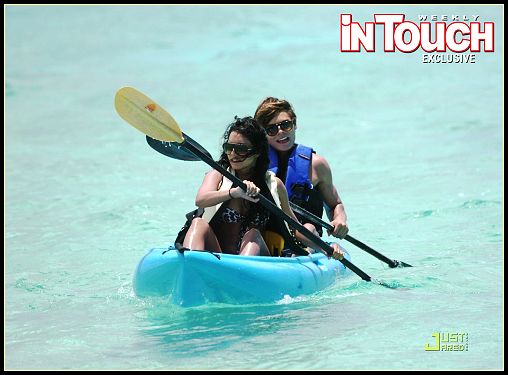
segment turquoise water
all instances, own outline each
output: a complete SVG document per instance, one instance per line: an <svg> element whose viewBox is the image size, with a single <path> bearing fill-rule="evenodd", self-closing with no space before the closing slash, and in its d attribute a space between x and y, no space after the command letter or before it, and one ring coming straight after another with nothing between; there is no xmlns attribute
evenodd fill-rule
<svg viewBox="0 0 508 375"><path fill-rule="evenodd" d="M54 6L8 6L6 10L5 157L5 369L503 369L503 207L502 6L429 7L253 6L96 7ZM156 153L146 145L143 135L127 124L114 112L113 97L121 86L134 86L167 108L184 130L217 157L221 134L234 115L251 115L264 96L285 97L294 105L299 125L296 140L314 147L330 162L335 182L348 212L350 234L387 256L412 264L414 268L392 269L347 242L341 242L351 253L353 263L372 276L399 287L394 290L363 282L354 275L317 294L261 305L210 305L188 310L169 305L164 298L140 300L132 292L132 277L137 263L149 248L172 244L208 167L204 163L176 161ZM420 51L410 54L339 54L338 14L351 13L355 20L370 21L374 13L402 13L414 21L419 14L480 15L480 21L495 21L496 53L478 53L476 64L422 64ZM468 333L468 351L424 351L425 344L433 345L435 333Z"/></svg>

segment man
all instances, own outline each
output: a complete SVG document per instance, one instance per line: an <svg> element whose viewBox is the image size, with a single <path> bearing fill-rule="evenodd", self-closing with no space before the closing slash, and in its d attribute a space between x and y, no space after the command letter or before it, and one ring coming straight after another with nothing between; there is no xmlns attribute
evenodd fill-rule
<svg viewBox="0 0 508 375"><path fill-rule="evenodd" d="M328 216L332 219L330 223L334 230L327 233L339 238L344 238L348 231L345 208L333 183L331 170L325 158L317 154L309 147L295 143L296 116L291 105L288 101L271 97L268 97L261 102L255 113L255 118L266 130L270 147L270 169L284 182L289 196L289 200L321 218L323 211L323 203L327 206ZM301 222L316 235L322 235L322 227L301 216L297 215Z"/></svg>

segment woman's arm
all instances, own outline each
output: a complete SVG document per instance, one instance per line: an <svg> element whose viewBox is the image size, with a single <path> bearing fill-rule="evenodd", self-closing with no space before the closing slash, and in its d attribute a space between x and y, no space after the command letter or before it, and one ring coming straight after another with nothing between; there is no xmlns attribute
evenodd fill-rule
<svg viewBox="0 0 508 375"><path fill-rule="evenodd" d="M282 181L278 178L276 178L277 182L277 189L282 209L285 213L296 221L299 222L298 218L296 217L289 204L288 196L287 191ZM311 247L315 247L316 245L308 239L302 234L297 230L295 230L295 235L298 240L307 246Z"/></svg>
<svg viewBox="0 0 508 375"><path fill-rule="evenodd" d="M196 206L203 208L213 206L231 199L228 190L222 191L218 191L219 186L222 176L218 171L212 170L206 174L202 183L198 191L195 201Z"/></svg>
<svg viewBox="0 0 508 375"><path fill-rule="evenodd" d="M282 210L296 221L299 222L299 221L292 210L289 204L288 196L287 191L284 185L281 180L277 177L277 189L281 205ZM295 235L297 239L309 248L315 250L322 251L319 246L310 240L302 234L297 230L295 230ZM332 257L336 259L343 259L344 254L338 244L332 242L331 246L334 251ZM319 238L319 233L316 231L314 226L311 227L315 229L310 231ZM308 252L314 252L310 250L306 249Z"/></svg>
<svg viewBox="0 0 508 375"><path fill-rule="evenodd" d="M229 190L219 190L219 185L222 179L222 174L215 170L213 170L206 174L202 184L198 191L195 201L196 206L203 208L210 207L234 198L242 198L250 201L257 202L260 198L252 198L259 193L260 189L256 187L254 183L245 180L243 181L247 186L246 192L239 187L230 188Z"/></svg>

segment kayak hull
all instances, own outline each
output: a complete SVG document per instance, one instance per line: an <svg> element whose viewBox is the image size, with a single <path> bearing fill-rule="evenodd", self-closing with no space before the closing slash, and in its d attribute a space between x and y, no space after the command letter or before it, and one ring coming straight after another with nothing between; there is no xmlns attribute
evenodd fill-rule
<svg viewBox="0 0 508 375"><path fill-rule="evenodd" d="M159 296L170 296L173 303L182 306L196 306L211 302L237 304L273 302L283 299L286 295L292 297L316 292L325 288L335 282L338 277L344 276L350 272L339 262L320 253L290 258L255 256L244 256L196 251L186 251L182 253L173 248L154 248L147 253L139 263L135 272L133 284L136 295L140 297ZM349 259L347 252L345 257Z"/></svg>

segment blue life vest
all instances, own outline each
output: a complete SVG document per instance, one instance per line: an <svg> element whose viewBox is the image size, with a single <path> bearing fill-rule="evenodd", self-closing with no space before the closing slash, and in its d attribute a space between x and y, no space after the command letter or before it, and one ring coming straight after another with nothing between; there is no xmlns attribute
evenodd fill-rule
<svg viewBox="0 0 508 375"><path fill-rule="evenodd" d="M317 216L322 218L323 212L323 199L320 193L314 188L310 174L311 168L313 148L297 144L293 149L288 160L286 175L281 177L285 184L289 200ZM270 161L269 170L277 174L278 168L278 156L277 151L270 146L269 149L269 155ZM310 222L310 220L295 213L302 224ZM313 223L320 235L322 235L322 227L315 223Z"/></svg>
<svg viewBox="0 0 508 375"><path fill-rule="evenodd" d="M297 144L291 152L288 162L285 180L285 186L288 193L288 197L290 201L296 199L307 202L310 196L305 192L313 188L310 174L313 149L303 145ZM270 161L269 170L273 172L277 175L278 167L278 155L276 150L270 146L269 149L269 157Z"/></svg>

